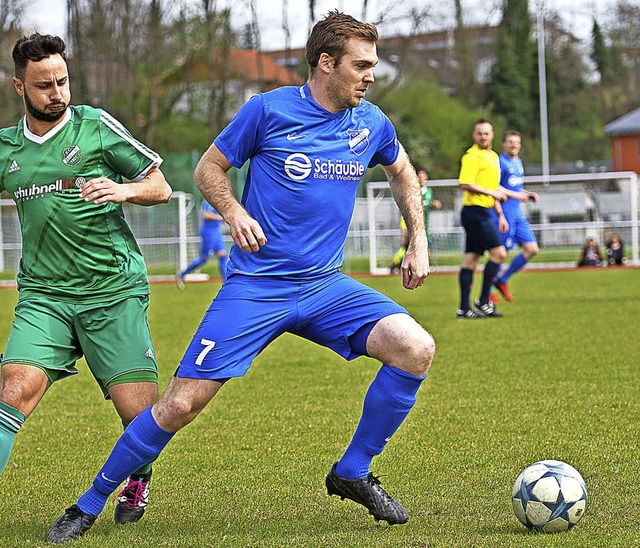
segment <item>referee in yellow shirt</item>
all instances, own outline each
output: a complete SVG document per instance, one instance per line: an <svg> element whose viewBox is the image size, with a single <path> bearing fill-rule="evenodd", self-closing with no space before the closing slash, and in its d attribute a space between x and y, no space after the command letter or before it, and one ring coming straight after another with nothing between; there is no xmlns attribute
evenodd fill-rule
<svg viewBox="0 0 640 548"><path fill-rule="evenodd" d="M498 154L491 149L494 133L492 122L482 118L475 122L472 135L475 144L462 156L459 183L464 192L462 204L461 221L466 233L465 251L459 274L460 292L460 305L456 316L461 319L475 319L489 317L503 317L488 299L494 282L499 272L501 264L506 260L507 252L501 241L490 211L493 207L498 215L500 232L507 232L508 224L502 211L501 203L507 197L500 189L500 168ZM482 290L473 307L470 306L470 297L475 269L480 259L488 249L489 259L484 267Z"/></svg>

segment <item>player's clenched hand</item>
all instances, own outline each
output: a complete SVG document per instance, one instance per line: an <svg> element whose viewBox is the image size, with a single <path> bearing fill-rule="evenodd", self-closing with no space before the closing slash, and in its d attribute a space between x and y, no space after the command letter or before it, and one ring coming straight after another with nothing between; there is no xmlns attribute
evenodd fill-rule
<svg viewBox="0 0 640 548"><path fill-rule="evenodd" d="M508 198L508 195L499 187L495 192L493 195L495 199L502 203L506 202Z"/></svg>
<svg viewBox="0 0 640 548"><path fill-rule="evenodd" d="M245 212L232 219L226 219L230 227L231 235L234 241L242 250L247 252L258 251L267 241L261 227L258 222L247 213Z"/></svg>
<svg viewBox="0 0 640 548"><path fill-rule="evenodd" d="M89 181L82 186L80 193L80 198L87 202L92 202L99 204L107 202L122 203L126 202L130 195L130 185L124 184L119 184L105 177L100 177Z"/></svg>
<svg viewBox="0 0 640 548"><path fill-rule="evenodd" d="M414 250L410 247L405 254L402 262L401 269L403 282L403 286L407 289L412 290L422 286L430 272L428 256L427 252L416 254Z"/></svg>

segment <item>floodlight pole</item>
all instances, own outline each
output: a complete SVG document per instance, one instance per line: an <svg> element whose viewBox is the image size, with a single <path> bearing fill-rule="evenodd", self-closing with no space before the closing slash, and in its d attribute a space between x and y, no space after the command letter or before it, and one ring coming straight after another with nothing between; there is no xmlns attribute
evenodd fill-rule
<svg viewBox="0 0 640 548"><path fill-rule="evenodd" d="M538 76L539 86L540 108L541 145L542 159L542 173L545 183L548 183L548 178L550 173L549 166L548 120L547 113L547 96L546 81L545 58L545 41L544 32L543 3L541 3L538 12L537 21L538 55Z"/></svg>

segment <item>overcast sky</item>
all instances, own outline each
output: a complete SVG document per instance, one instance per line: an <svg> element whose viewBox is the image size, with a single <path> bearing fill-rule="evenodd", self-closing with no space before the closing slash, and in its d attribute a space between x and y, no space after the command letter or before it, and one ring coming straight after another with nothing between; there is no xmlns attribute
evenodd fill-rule
<svg viewBox="0 0 640 548"><path fill-rule="evenodd" d="M611 6L614 0L530 0L530 7L537 10L542 3L548 8L558 10L565 21L568 29L579 38L588 40L590 35L593 15L601 16L607 6ZM23 20L27 26L26 30L59 35L66 37L66 0L25 0L26 7ZM257 0L258 21L261 31L261 49L282 49L284 45L284 34L281 28L282 22L282 4L280 0ZM308 18L307 3L303 0L289 0L289 24L291 31L291 47L302 47L306 39L308 27ZM498 23L500 0L491 0L483 2L483 8L471 8L480 4L477 0L463 0L463 6L468 7L465 15L467 23L484 24ZM421 7L425 4L424 0L369 0L367 16L368 20L375 20L381 11L391 5L395 6L389 16L405 14L413 6ZM316 17L326 14L329 10L337 8L358 18L361 18L362 0L316 0ZM422 30L427 31L442 28L445 19L451 19L453 12L453 0L437 2L440 7L436 8ZM230 5L242 7L233 11L237 14L236 24L241 25L249 20L249 11L242 0L218 0L218 6ZM182 3L198 4L198 0L174 0L166 3L177 6ZM392 27L380 29L383 36L403 31Z"/></svg>

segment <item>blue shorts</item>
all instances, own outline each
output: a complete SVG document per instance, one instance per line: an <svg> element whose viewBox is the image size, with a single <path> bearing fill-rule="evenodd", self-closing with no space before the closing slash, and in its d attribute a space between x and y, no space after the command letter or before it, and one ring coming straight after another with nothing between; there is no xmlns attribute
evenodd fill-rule
<svg viewBox="0 0 640 548"><path fill-rule="evenodd" d="M388 297L340 272L336 272L315 280L294 281L252 276L236 275L229 277L206 312L176 372L177 377L216 380L244 376L256 356L282 333L289 332L331 349L349 361L366 354L366 338L377 321L392 314L409 312Z"/></svg>
<svg viewBox="0 0 640 548"><path fill-rule="evenodd" d="M226 245L220 230L218 226L214 230L206 229L202 229L200 232L201 239L200 252L200 257L208 257L213 253L226 252Z"/></svg>
<svg viewBox="0 0 640 548"><path fill-rule="evenodd" d="M507 233L499 233L502 243L507 250L511 250L517 245L519 246L526 243L536 242L536 237L531 229L528 221L523 213L519 209L516 214L505 214L509 227ZM498 222L497 215L494 211L492 214L496 227Z"/></svg>
<svg viewBox="0 0 640 548"><path fill-rule="evenodd" d="M502 245L500 234L491 214L491 209L479 206L463 206L461 213L461 221L466 233L465 253L474 253L478 255L483 255L485 251L498 247Z"/></svg>

